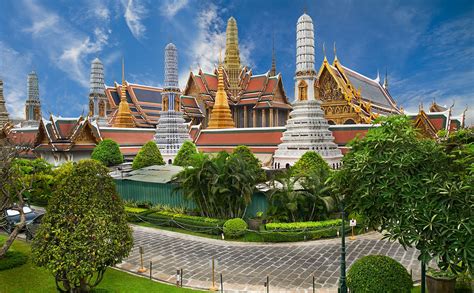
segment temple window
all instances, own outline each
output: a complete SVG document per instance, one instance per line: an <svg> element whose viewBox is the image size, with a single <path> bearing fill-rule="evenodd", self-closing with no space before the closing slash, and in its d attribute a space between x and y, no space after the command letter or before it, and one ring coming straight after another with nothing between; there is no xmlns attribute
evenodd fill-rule
<svg viewBox="0 0 474 293"><path fill-rule="evenodd" d="M348 119L343 123L347 125L350 124L356 124L354 120L352 119Z"/></svg>
<svg viewBox="0 0 474 293"><path fill-rule="evenodd" d="M299 83L298 87L299 91L298 99L301 101L307 100L307 93L308 87L307 83L303 80Z"/></svg>

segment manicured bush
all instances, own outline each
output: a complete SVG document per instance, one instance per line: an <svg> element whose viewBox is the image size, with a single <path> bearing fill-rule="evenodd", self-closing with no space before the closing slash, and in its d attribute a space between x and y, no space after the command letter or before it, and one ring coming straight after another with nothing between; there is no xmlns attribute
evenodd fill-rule
<svg viewBox="0 0 474 293"><path fill-rule="evenodd" d="M275 231L268 231L262 230L260 234L264 242L293 242L309 240L314 240L324 238L332 238L336 237L340 227L334 226L330 227L322 228L318 230L298 231L285 232ZM344 230L349 233L350 229L347 225Z"/></svg>
<svg viewBox="0 0 474 293"><path fill-rule="evenodd" d="M164 165L165 163L159 150L155 142L153 141L149 141L143 146L135 157L132 164L132 169L136 170L142 168L155 165Z"/></svg>
<svg viewBox="0 0 474 293"><path fill-rule="evenodd" d="M218 219L205 217L187 215L165 211L159 211L146 215L145 220L160 226L168 226L173 227L184 228L191 231L200 232L208 234L218 235L222 232L222 228L224 224L225 220Z"/></svg>
<svg viewBox="0 0 474 293"><path fill-rule="evenodd" d="M192 163L192 159L195 154L197 154L197 151L196 147L194 143L190 141L185 141L181 147L180 148L173 162L173 165L178 166L186 167L191 165Z"/></svg>
<svg viewBox="0 0 474 293"><path fill-rule="evenodd" d="M119 149L119 145L114 141L110 139L104 139L95 147L92 153L91 158L99 161L107 166L112 166L117 165L123 163L123 156Z"/></svg>
<svg viewBox="0 0 474 293"><path fill-rule="evenodd" d="M138 214L139 214L148 210L149 209L144 208L134 207L125 206L125 210L127 213Z"/></svg>
<svg viewBox="0 0 474 293"><path fill-rule="evenodd" d="M314 173L324 173L326 177L329 173L330 169L328 165L324 159L316 152L312 151L307 151L309 152L304 153L302 157L296 162L294 166L291 167L291 171L294 176L309 176Z"/></svg>
<svg viewBox="0 0 474 293"><path fill-rule="evenodd" d="M340 219L329 220L316 222L305 222L283 223L269 223L265 225L265 229L269 231L283 231L281 232L290 231L310 231L319 230L323 228L332 227L338 227L342 224Z"/></svg>
<svg viewBox="0 0 474 293"><path fill-rule="evenodd" d="M347 275L347 284L351 292L363 292L374 293L378 292L382 293L389 292L410 292L413 285L412 279L406 269L399 263L395 260L387 256L379 255L370 255L361 258L354 263L350 268Z"/></svg>
<svg viewBox="0 0 474 293"><path fill-rule="evenodd" d="M0 271L10 269L21 266L21 265L25 264L28 260L28 256L24 253L10 249L6 254L4 258L0 259Z"/></svg>
<svg viewBox="0 0 474 293"><path fill-rule="evenodd" d="M224 234L226 237L233 238L237 238L244 235L246 233L247 227L248 229L247 224L243 219L239 218L233 218L235 219L230 219L226 221L223 227Z"/></svg>
<svg viewBox="0 0 474 293"><path fill-rule="evenodd" d="M234 156L238 156L239 157L248 163L248 167L254 169L257 174L257 181L259 182L263 182L266 180L266 176L265 172L262 168L262 165L260 161L252 152L249 147L248 147L244 145L238 145L233 151L232 155Z"/></svg>

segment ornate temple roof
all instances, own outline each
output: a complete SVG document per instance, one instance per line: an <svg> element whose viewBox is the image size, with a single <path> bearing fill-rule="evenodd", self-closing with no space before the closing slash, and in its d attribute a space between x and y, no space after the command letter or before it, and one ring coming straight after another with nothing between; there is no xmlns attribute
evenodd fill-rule
<svg viewBox="0 0 474 293"><path fill-rule="evenodd" d="M129 104L129 107L133 116L137 127L153 128L155 127L160 116L159 113L162 109L162 88L155 87L136 84L126 82L127 85L126 90L127 100ZM115 82L114 86L106 86L106 93L110 106L107 115L109 117L113 117L118 108L120 101L120 96L122 85Z"/></svg>

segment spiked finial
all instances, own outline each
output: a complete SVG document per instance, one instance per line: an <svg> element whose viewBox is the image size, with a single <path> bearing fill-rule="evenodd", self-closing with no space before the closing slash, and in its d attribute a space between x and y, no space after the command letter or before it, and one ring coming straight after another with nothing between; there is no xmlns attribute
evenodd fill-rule
<svg viewBox="0 0 474 293"><path fill-rule="evenodd" d="M336 47L336 43L335 41L333 45L334 55L334 59L335 57L334 62L337 62L338 61Z"/></svg>
<svg viewBox="0 0 474 293"><path fill-rule="evenodd" d="M378 68L377 70L377 75L375 79L376 82L379 83L380 83L380 76Z"/></svg>
<svg viewBox="0 0 474 293"><path fill-rule="evenodd" d="M324 57L324 62L327 62L326 53L325 47L325 43L323 42L322 48Z"/></svg>
<svg viewBox="0 0 474 293"><path fill-rule="evenodd" d="M388 76L387 67L386 69L385 76L383 85L384 89L388 89Z"/></svg>
<svg viewBox="0 0 474 293"><path fill-rule="evenodd" d="M126 82L125 81L124 65L124 57L122 57L122 83Z"/></svg>
<svg viewBox="0 0 474 293"><path fill-rule="evenodd" d="M272 42L272 64L270 72L270 76L275 76L276 74L276 61L275 52L274 37L274 33L273 31Z"/></svg>

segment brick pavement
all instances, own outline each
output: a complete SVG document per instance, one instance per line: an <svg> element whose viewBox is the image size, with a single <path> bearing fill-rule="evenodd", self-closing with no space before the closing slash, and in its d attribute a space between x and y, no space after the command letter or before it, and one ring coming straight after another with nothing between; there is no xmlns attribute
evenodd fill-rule
<svg viewBox="0 0 474 293"><path fill-rule="evenodd" d="M139 246L145 248L144 262L148 267L149 261L153 262L152 278L167 282L174 283L177 269L183 269L183 286L208 289L211 285L210 259L214 256L218 263L216 279L218 280L218 274L222 272L225 292L266 292L263 285L267 275L270 279L270 292L312 292L312 278L315 277L316 292L337 292L337 287L339 275L340 239L330 239L295 243L261 244L233 242L205 238L167 231L133 225L135 245L128 258L116 267L132 272L136 272L140 265ZM419 275L420 264L417 258L417 252L413 249L404 250L398 243L381 240L381 235L375 232L358 236L356 240L347 240L346 258L348 267L357 259L363 256L371 254L382 254L390 256L402 263L408 270L412 269L415 280Z"/></svg>

